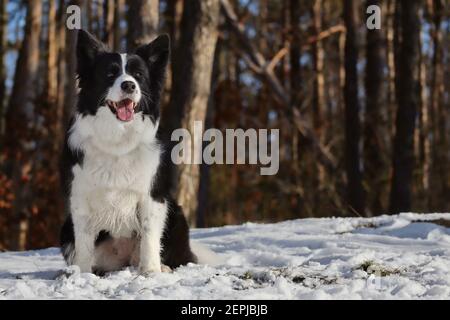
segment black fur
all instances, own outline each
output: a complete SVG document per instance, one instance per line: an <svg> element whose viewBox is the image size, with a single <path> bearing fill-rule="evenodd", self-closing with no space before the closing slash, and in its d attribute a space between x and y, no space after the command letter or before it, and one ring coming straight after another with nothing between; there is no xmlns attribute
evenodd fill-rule
<svg viewBox="0 0 450 320"><path fill-rule="evenodd" d="M83 115L95 115L100 105L104 104L104 94L121 72L121 58L119 54L110 52L105 46L88 33L80 30L78 34L77 55L77 70L80 89L77 106L77 112ZM167 200L169 211L162 241L162 262L172 268L192 262L196 262L196 258L189 247L189 227L181 209L171 197L172 165L169 150L169 141L160 126L157 136L164 150L155 181L149 194L154 200L160 201ZM159 119L159 103L169 56L169 38L166 34L147 45L139 47L133 55L128 54L126 71L134 76L144 94L135 112L142 111L144 116L149 116L154 122ZM66 134L61 163L61 180L66 206L66 219L62 227L60 236L61 248L67 262L71 252L67 249L74 248L75 243L74 232L69 203L71 189L70 189L73 178L72 168L76 165L83 165L83 152L73 152L68 145L68 134ZM96 246L110 237L108 230L103 230L97 235ZM73 123L72 119L69 128Z"/></svg>

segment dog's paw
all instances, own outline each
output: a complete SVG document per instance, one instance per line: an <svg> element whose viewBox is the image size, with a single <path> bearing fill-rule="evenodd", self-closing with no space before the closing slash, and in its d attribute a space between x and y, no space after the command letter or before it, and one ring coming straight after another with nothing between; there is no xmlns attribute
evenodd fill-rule
<svg viewBox="0 0 450 320"><path fill-rule="evenodd" d="M161 267L161 272L167 273L171 273L172 271L172 270L169 266L162 264Z"/></svg>
<svg viewBox="0 0 450 320"><path fill-rule="evenodd" d="M64 269L57 272L54 277L54 280L58 280L70 278L70 277L75 276L80 274L80 268L76 265L72 265L70 266L69 266Z"/></svg>
<svg viewBox="0 0 450 320"><path fill-rule="evenodd" d="M146 267L140 266L139 269L139 274L147 277L148 276L149 276L156 273L166 272L167 273L172 272L172 269L164 264L161 264L160 267L155 266L157 265L150 267Z"/></svg>
<svg viewBox="0 0 450 320"><path fill-rule="evenodd" d="M164 271L162 265L156 265L144 266L140 265L138 271L139 269L139 274L144 276L147 277L157 273L165 272L167 271Z"/></svg>
<svg viewBox="0 0 450 320"><path fill-rule="evenodd" d="M84 261L74 261L73 265L77 266L79 268L79 272L82 273L92 273L92 270L93 268L91 263Z"/></svg>

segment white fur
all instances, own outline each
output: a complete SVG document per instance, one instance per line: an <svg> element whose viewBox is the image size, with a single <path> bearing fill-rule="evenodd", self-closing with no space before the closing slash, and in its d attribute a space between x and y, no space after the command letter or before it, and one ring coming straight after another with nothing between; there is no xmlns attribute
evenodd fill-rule
<svg viewBox="0 0 450 320"><path fill-rule="evenodd" d="M102 106L98 110L96 115L76 116L75 122L70 131L69 146L74 151L79 150L85 153L82 166L76 165L73 169L74 176L70 200L75 236L75 252L74 263L78 265L83 272L90 272L95 260L94 240L99 231L106 230L114 237L131 237L133 231L137 231L142 238L141 251L141 263L139 268L142 272L161 271L160 250L160 241L167 213L166 204L153 201L149 194L159 164L161 151L155 137L158 126L147 117L143 118L141 113L136 114L134 120L125 123L118 120L108 107ZM139 217L135 212L139 207Z"/></svg>
<svg viewBox="0 0 450 320"><path fill-rule="evenodd" d="M139 271L142 273L153 272L161 272L161 261L160 257L161 251L161 241L162 233L164 229L167 215L167 206L166 202L160 203L153 201L147 196L147 201L142 201L142 211L149 213L143 215L141 225L142 225L140 255Z"/></svg>
<svg viewBox="0 0 450 320"><path fill-rule="evenodd" d="M191 241L190 245L193 252L197 257L198 258L198 262L199 264L203 264L211 266L218 266L225 263L226 262L224 258L212 251L207 247L204 245L194 241Z"/></svg>
<svg viewBox="0 0 450 320"><path fill-rule="evenodd" d="M69 243L64 249L63 255L66 257L67 257L67 262L68 260L69 265L73 264L75 251L72 243Z"/></svg>

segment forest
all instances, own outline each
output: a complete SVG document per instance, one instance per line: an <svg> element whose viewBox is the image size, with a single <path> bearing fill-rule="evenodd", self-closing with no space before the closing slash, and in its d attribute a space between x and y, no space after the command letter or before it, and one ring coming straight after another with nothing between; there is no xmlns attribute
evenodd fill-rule
<svg viewBox="0 0 450 320"><path fill-rule="evenodd" d="M177 188L173 191L192 227L209 227L248 222L274 222L297 218L358 216L365 217L404 212L450 212L450 67L450 0L104 0L0 0L0 250L24 250L58 245L59 229L64 217L59 176L59 161L65 132L73 112L77 94L76 49L77 30L67 28L68 8L75 5L81 9L82 28L92 33L115 51L132 52L138 46L165 32L171 39L171 61L163 94L161 123L168 129L184 128L191 130L194 121L202 121L205 128L279 129L279 172L275 175L260 175L260 165L248 164L220 165L194 164L177 166ZM368 28L369 6L376 6L381 9L379 28Z"/></svg>

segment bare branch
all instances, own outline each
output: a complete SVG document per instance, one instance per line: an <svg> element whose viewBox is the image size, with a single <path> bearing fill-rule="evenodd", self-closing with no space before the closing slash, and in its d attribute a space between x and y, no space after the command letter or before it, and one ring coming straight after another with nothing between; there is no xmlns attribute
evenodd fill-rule
<svg viewBox="0 0 450 320"><path fill-rule="evenodd" d="M311 143L314 150L318 155L318 160L325 166L330 169L336 169L336 161L325 146L318 140L314 132L302 118L298 109L293 107L290 102L289 96L273 71L274 67L285 54L284 48L278 52L269 63L253 44L245 32L245 27L238 21L237 16L234 11L228 0L220 0L222 9L227 22L227 25L237 38L242 49L246 53L241 56L249 63L250 68L255 71L261 71L256 73L265 79L274 92L276 98L284 107L283 112L287 118L292 118L297 129L302 135L304 139ZM322 39L327 36L338 31L340 28L331 28L315 37L318 39Z"/></svg>
<svg viewBox="0 0 450 320"><path fill-rule="evenodd" d="M277 53L268 64L266 68L269 70L273 70L278 63L288 52L288 48L286 46L279 51Z"/></svg>
<svg viewBox="0 0 450 320"><path fill-rule="evenodd" d="M346 29L344 25L335 25L337 26L330 27L330 28L319 33L318 34L308 38L308 39L302 47L302 48L306 48L315 43L321 41L326 38L336 33L345 32L346 32Z"/></svg>

